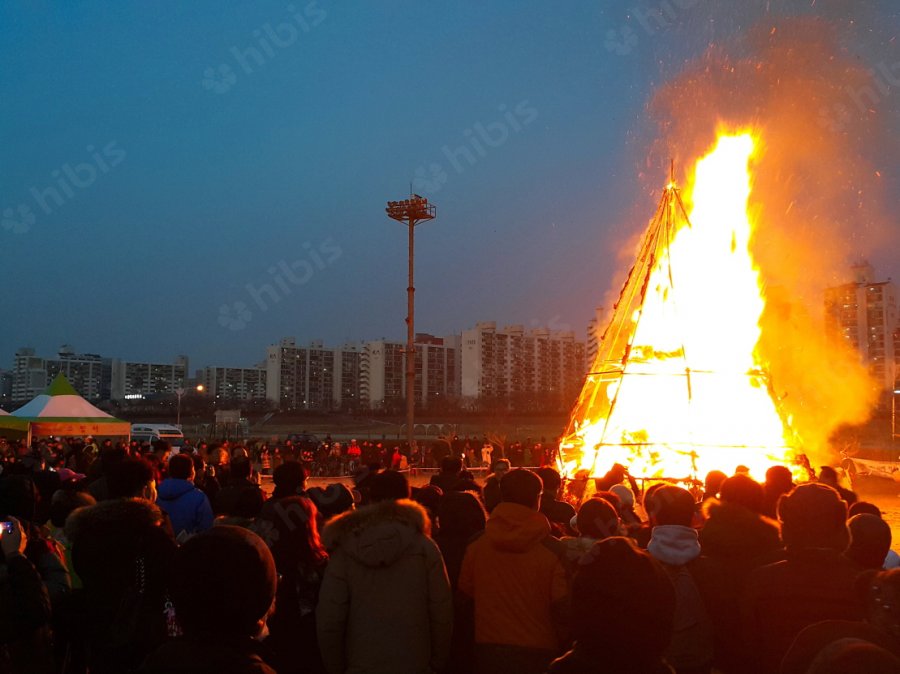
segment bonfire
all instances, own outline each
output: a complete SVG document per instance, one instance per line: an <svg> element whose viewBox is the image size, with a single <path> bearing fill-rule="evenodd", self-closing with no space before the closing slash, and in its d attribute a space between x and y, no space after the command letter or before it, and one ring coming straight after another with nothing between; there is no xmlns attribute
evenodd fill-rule
<svg viewBox="0 0 900 674"><path fill-rule="evenodd" d="M616 463L627 466L634 476L694 481L715 469L732 474L738 466L744 466L755 479L762 479L767 468L775 463L796 467L800 441L782 410L765 363L759 357L760 319L766 302L764 286L749 246L756 226L748 205L752 188L752 169L760 140L750 131L720 134L712 150L697 162L683 197L673 178L665 188L659 206L640 243L637 259L623 287L564 436L558 459L562 474L602 475Z"/></svg>

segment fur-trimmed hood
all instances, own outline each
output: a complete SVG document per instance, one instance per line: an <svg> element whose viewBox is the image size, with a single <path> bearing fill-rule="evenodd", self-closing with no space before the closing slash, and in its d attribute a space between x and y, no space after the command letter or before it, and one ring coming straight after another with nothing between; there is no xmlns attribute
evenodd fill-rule
<svg viewBox="0 0 900 674"><path fill-rule="evenodd" d="M752 559L781 547L779 524L738 504L711 499L703 505L703 511L706 521L700 535L700 541L704 554L715 556Z"/></svg>
<svg viewBox="0 0 900 674"><path fill-rule="evenodd" d="M388 500L343 513L331 520L325 527L322 537L325 546L330 553L340 549L366 566L379 567L392 565L419 537L430 535L431 524L426 511L422 506L411 500Z"/></svg>
<svg viewBox="0 0 900 674"><path fill-rule="evenodd" d="M143 560L146 574L142 574L148 591L161 588L165 583L176 548L170 532L163 527L164 515L156 505L145 499L111 499L75 510L66 521L65 532L72 545L72 562L86 589L96 598L100 592L108 601L121 601L121 593L134 585L138 576L136 572L138 560Z"/></svg>
<svg viewBox="0 0 900 674"><path fill-rule="evenodd" d="M158 526L162 523L164 518L161 509L153 503L144 499L132 498L130 499L114 499L101 501L96 504L79 508L72 512L67 519L65 525L65 535L71 541L75 541L82 532L93 529L126 527L130 529L138 529L144 527Z"/></svg>

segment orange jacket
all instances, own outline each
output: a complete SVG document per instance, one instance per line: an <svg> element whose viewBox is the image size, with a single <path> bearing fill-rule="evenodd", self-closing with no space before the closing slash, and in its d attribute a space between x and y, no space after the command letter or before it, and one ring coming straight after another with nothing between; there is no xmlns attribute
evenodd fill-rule
<svg viewBox="0 0 900 674"><path fill-rule="evenodd" d="M565 572L558 549L558 541L550 535L550 525L545 516L537 511L517 504L505 502L498 504L488 519L484 534L469 545L464 557L458 583L459 591L474 600L475 643L504 645L556 651L560 646L558 613L564 609L568 591Z"/></svg>

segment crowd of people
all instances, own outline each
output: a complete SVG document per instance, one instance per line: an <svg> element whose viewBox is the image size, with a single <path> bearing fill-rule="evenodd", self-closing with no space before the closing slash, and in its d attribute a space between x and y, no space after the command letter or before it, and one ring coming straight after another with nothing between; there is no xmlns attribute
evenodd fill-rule
<svg viewBox="0 0 900 674"><path fill-rule="evenodd" d="M710 674L900 672L900 557L891 550L891 531L878 506L858 499L828 466L800 485L786 466L773 466L759 483L740 467L734 474L710 473L700 494L663 480L640 485L618 464L603 477L566 481L549 465L527 469L493 457L488 475L478 476L451 450L427 485L412 486L402 465L360 458L352 479L312 487L302 458L268 466L245 446L190 444L175 454L164 442L145 448L87 440L26 446L0 442L0 672L110 674L179 672L376 674L475 673L555 674L644 673ZM262 489L257 471L272 470L273 491Z"/></svg>

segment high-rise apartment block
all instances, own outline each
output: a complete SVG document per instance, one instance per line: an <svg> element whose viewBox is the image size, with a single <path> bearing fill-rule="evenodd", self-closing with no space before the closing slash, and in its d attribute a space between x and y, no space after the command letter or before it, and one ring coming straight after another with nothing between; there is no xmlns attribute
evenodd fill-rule
<svg viewBox="0 0 900 674"><path fill-rule="evenodd" d="M867 262L853 267L853 281L825 290L825 311L826 327L831 335L844 341L856 349L874 377L887 389L896 389L900 382L900 327L898 321L897 293L895 284L890 280L876 281L872 267Z"/></svg>
<svg viewBox="0 0 900 674"><path fill-rule="evenodd" d="M198 372L198 383L203 385L205 394L222 400L250 400L265 399L267 395L266 385L267 371L265 366L251 368L229 367L206 367Z"/></svg>
<svg viewBox="0 0 900 674"><path fill-rule="evenodd" d="M499 331L494 322L480 322L475 328L462 332L462 396L473 398L495 398L513 400L521 396L542 399L550 403L569 405L576 399L581 389L586 369L584 343L576 341L572 331L553 331L543 328L527 330L521 325L508 326Z"/></svg>
<svg viewBox="0 0 900 674"><path fill-rule="evenodd" d="M57 374L62 373L85 398L92 400L109 399L110 393L111 359L95 354L76 354L70 345L62 345L56 358L45 358L37 356L33 348L21 348L16 353L12 375L10 398L14 404L24 403L42 392Z"/></svg>
<svg viewBox="0 0 900 674"><path fill-rule="evenodd" d="M426 408L436 400L456 398L460 395L460 336L438 337L420 333L415 336L415 396L417 407ZM371 409L385 409L406 397L406 344L399 342L383 340L365 342L361 365L361 399Z"/></svg>
<svg viewBox="0 0 900 674"><path fill-rule="evenodd" d="M188 376L188 356L180 355L171 363L162 363L131 361L116 359L112 360L111 383L111 399L116 400L148 398L164 395L174 395L177 389L185 386Z"/></svg>
<svg viewBox="0 0 900 674"><path fill-rule="evenodd" d="M266 397L282 409L305 410L329 410L357 406L359 402L359 379L361 346L353 343L337 348L326 347L320 340L304 346L297 346L295 338L285 338L279 344L268 347L266 365Z"/></svg>

